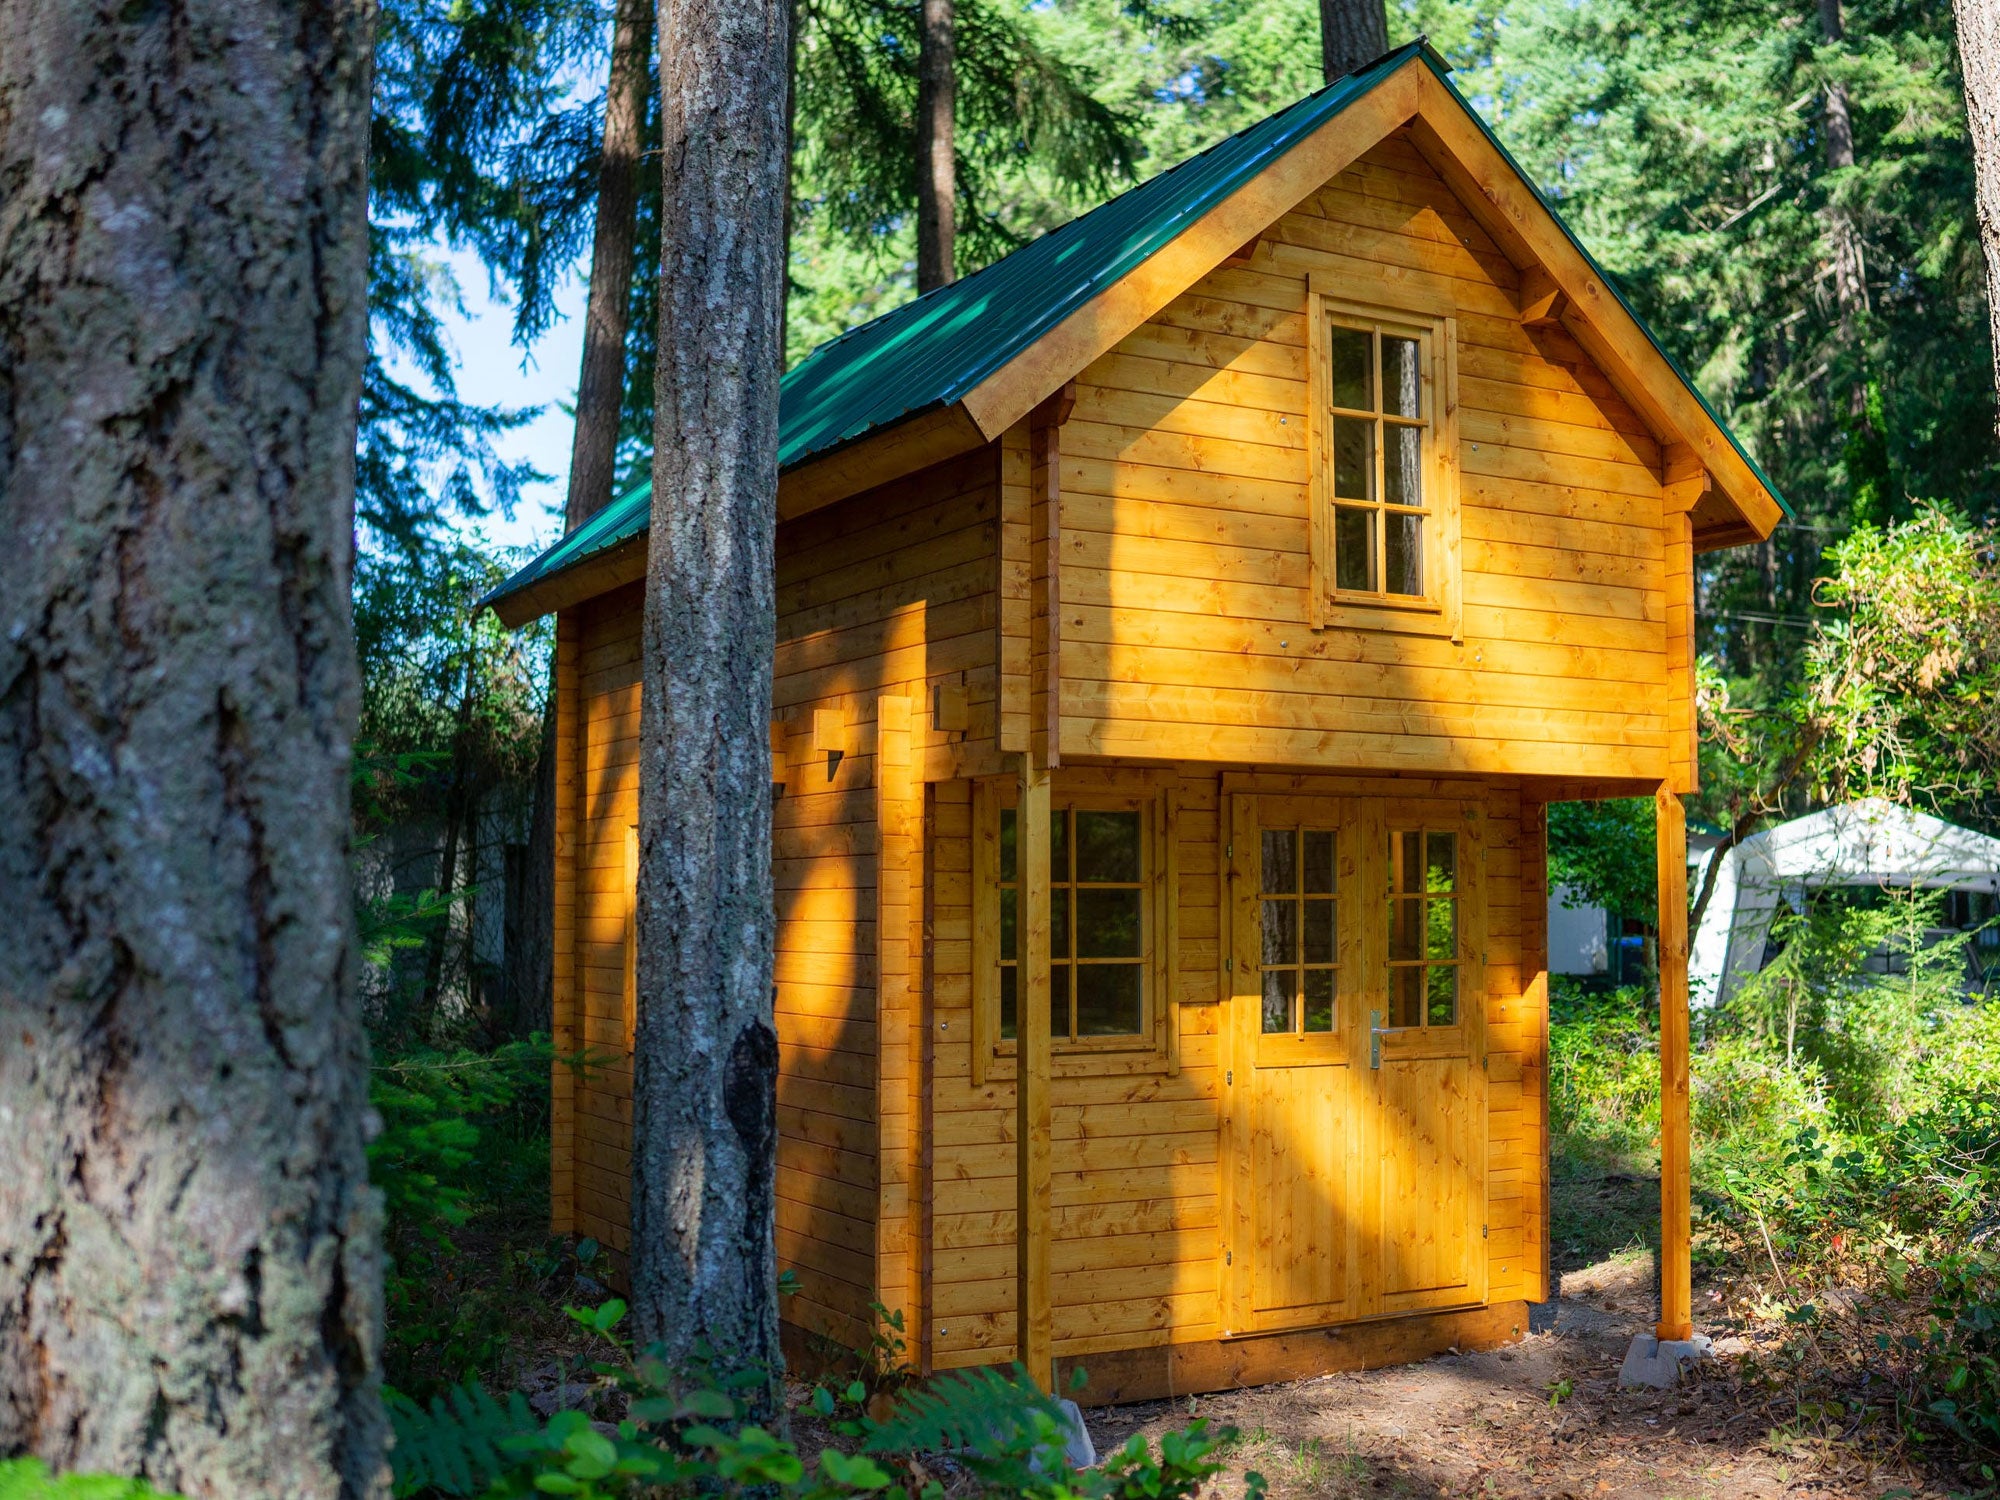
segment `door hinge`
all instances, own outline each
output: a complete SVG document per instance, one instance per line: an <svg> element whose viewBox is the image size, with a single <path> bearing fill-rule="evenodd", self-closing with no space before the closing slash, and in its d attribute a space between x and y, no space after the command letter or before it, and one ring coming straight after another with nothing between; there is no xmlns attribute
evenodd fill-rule
<svg viewBox="0 0 2000 1500"><path fill-rule="evenodd" d="M1233 858L1233 842L1225 843L1225 858Z"/></svg>
<svg viewBox="0 0 2000 1500"><path fill-rule="evenodd" d="M1233 960L1226 956L1223 961L1223 967L1226 973L1233 972Z"/></svg>
<svg viewBox="0 0 2000 1500"><path fill-rule="evenodd" d="M1225 1265L1233 1265L1233 1252L1225 1250Z"/></svg>
<svg viewBox="0 0 2000 1500"><path fill-rule="evenodd" d="M1488 1226L1482 1223L1482 1239L1488 1238Z"/></svg>
<svg viewBox="0 0 2000 1500"><path fill-rule="evenodd" d="M1233 1070L1227 1070L1225 1074L1225 1080L1226 1086L1233 1086Z"/></svg>

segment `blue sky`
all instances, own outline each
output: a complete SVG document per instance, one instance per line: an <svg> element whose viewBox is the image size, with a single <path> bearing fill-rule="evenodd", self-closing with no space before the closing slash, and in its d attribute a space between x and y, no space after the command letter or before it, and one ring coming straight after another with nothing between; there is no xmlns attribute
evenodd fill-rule
<svg viewBox="0 0 2000 1500"><path fill-rule="evenodd" d="M503 437L497 445L505 458L530 461L551 479L527 488L512 520L494 514L478 526L489 541L502 546L539 547L555 540L561 530L559 517L565 496L572 427L570 411L577 389L586 287L580 266L557 292L558 322L526 355L511 342L512 308L489 298L486 273L474 254L459 251L445 256L464 293L465 316L449 315L444 320L459 361L457 376L459 397L472 403L543 407L537 420Z"/></svg>

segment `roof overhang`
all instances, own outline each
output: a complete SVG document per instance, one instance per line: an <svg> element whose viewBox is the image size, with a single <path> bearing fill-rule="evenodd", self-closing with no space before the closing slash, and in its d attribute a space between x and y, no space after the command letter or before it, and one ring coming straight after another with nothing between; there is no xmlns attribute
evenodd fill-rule
<svg viewBox="0 0 2000 1500"><path fill-rule="evenodd" d="M931 405L794 464L779 476L778 517L789 520L992 442L1204 276L1393 132L1408 126L1411 140L1523 276L1521 316L1546 336L1564 336L1605 375L1663 446L1667 507L1689 513L1698 552L1766 539L1787 513L1778 494L1687 376L1659 346L1614 285L1446 77L1446 67L1426 46L1412 45L1394 67L1133 268L1013 354L955 401ZM496 613L513 626L633 580L644 573L644 533L493 597Z"/></svg>

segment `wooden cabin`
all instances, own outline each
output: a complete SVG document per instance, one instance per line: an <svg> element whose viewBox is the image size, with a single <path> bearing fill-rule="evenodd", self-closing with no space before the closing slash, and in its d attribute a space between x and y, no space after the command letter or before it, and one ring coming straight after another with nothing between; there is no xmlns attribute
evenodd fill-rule
<svg viewBox="0 0 2000 1500"><path fill-rule="evenodd" d="M773 740L781 1057L777 1237L789 1348L864 1345L877 1301L903 1313L910 1358L925 1371L1022 1359L1044 1379L1084 1364L1099 1401L1221 1388L1514 1340L1549 1295L1545 811L1551 800L1656 794L1662 813L1664 1336L1687 1331L1683 793L1694 789L1693 558L1767 536L1784 512L1771 485L1450 83L1437 56L1412 43L971 275L819 348L783 385ZM642 488L591 519L495 594L510 623L558 611L557 1047L630 1055L642 572L650 495ZM629 1066L555 1075L554 1228L627 1247Z"/></svg>

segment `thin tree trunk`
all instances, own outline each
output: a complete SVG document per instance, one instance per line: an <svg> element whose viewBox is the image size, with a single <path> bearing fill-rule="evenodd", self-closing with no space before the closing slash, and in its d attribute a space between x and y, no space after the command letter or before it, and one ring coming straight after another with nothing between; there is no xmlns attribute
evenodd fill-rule
<svg viewBox="0 0 2000 1500"><path fill-rule="evenodd" d="M625 387L627 322L633 270L640 143L653 29L651 0L619 0L615 13L582 358L565 515L566 528L574 529L609 502L615 478L615 460Z"/></svg>
<svg viewBox="0 0 2000 1500"><path fill-rule="evenodd" d="M545 715L532 798L527 845L519 849L508 882L511 919L506 940L506 1007L508 1032L515 1037L552 1030L553 986L554 715L552 707Z"/></svg>
<svg viewBox="0 0 2000 1500"><path fill-rule="evenodd" d="M1996 390L2000 390L2000 0L1954 0L1959 46L1975 172L1977 214L1987 273L1989 331L1994 350Z"/></svg>
<svg viewBox="0 0 2000 1500"><path fill-rule="evenodd" d="M1830 255L1836 299L1840 307L1843 329L1851 334L1854 315L1868 308L1862 243L1851 213L1841 201L1830 202L1827 211ZM1835 80L1827 86L1824 116L1826 166L1834 172L1854 167L1856 160L1850 104L1844 81ZM1845 39L1840 0L1818 0L1818 12L1825 41L1837 44ZM1858 416L1861 387L1857 381L1854 396Z"/></svg>
<svg viewBox="0 0 2000 1500"><path fill-rule="evenodd" d="M358 1004L347 856L350 747L359 694L350 627L353 456L365 333L365 190L374 7L370 0L221 0L165 5L0 0L0 503L10 540L0 557L0 899L10 924L0 974L0 1454L37 1453L58 1468L132 1473L190 1497L387 1495L381 1402L379 1212L364 1160L367 1062Z"/></svg>
<svg viewBox="0 0 2000 1500"><path fill-rule="evenodd" d="M773 1025L768 721L775 636L773 579L788 105L787 0L668 0L660 12L664 180L652 515L643 623L637 976L631 1270L636 1331L681 1356L704 1342L728 1362L765 1373L757 1415L775 1414L778 1359L774 1242L776 1034Z"/></svg>
<svg viewBox="0 0 2000 1500"><path fill-rule="evenodd" d="M917 106L918 214L917 288L921 294L955 281L955 0L922 0Z"/></svg>
<svg viewBox="0 0 2000 1500"><path fill-rule="evenodd" d="M1320 0L1319 7L1322 31L1323 78L1329 83L1376 59L1388 50L1385 0Z"/></svg>

